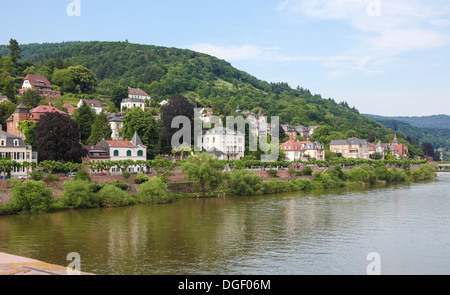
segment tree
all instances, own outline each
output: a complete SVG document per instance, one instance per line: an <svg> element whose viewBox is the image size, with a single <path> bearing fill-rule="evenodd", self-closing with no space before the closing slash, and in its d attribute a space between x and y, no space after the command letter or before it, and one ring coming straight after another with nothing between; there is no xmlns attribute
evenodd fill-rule
<svg viewBox="0 0 450 295"><path fill-rule="evenodd" d="M139 108L135 108L126 114L123 118L123 138L131 140L136 131L139 136L143 144L147 146L147 157L152 159L160 152L161 138L161 132L158 123L151 113L147 111L143 111Z"/></svg>
<svg viewBox="0 0 450 295"><path fill-rule="evenodd" d="M10 204L14 211L19 213L32 214L37 214L49 208L50 205L56 201L50 189L46 187L45 183L41 181L27 180L22 184L18 184L13 186L11 199Z"/></svg>
<svg viewBox="0 0 450 295"><path fill-rule="evenodd" d="M8 102L0 103L0 118L2 126L2 130L7 130L6 121L14 112L17 106L15 103L8 101L10 102L6 101Z"/></svg>
<svg viewBox="0 0 450 295"><path fill-rule="evenodd" d="M80 129L81 135L81 142L85 144L87 144L89 138L91 134L92 128L93 125L96 119L96 115L94 110L83 101L83 104L77 109L73 115L73 119L77 124L79 131Z"/></svg>
<svg viewBox="0 0 450 295"><path fill-rule="evenodd" d="M62 91L65 92L71 92L71 93L75 92L76 88L76 86L72 72L68 69L55 69L54 71L51 79L53 84L60 86Z"/></svg>
<svg viewBox="0 0 450 295"><path fill-rule="evenodd" d="M120 105L122 100L126 98L128 98L128 87L124 86L116 85L116 84L111 87L110 96L110 101L114 103L115 106L119 109L120 109Z"/></svg>
<svg viewBox="0 0 450 295"><path fill-rule="evenodd" d="M88 143L94 145L98 144L101 140L111 140L111 136L112 132L107 115L103 113L97 115L95 119L94 125L92 127L91 134L88 140Z"/></svg>
<svg viewBox="0 0 450 295"><path fill-rule="evenodd" d="M224 179L223 172L222 172L225 167L226 163L215 158L211 155L205 153L201 153L197 155L189 156L187 160L182 164L182 170L185 174L187 180L195 182L199 184L202 195L202 197L205 197L208 191L214 191L222 185Z"/></svg>
<svg viewBox="0 0 450 295"><path fill-rule="evenodd" d="M162 135L162 152L167 153L171 153L172 149L171 143L172 137L178 130L171 128L172 121L175 117L179 116L183 116L188 118L191 122L191 135L194 136L194 105L189 102L187 98L181 95L177 95L172 97L168 104L162 107L161 108Z"/></svg>
<svg viewBox="0 0 450 295"><path fill-rule="evenodd" d="M433 146L429 143L423 143L422 145L422 149L424 153L424 155L429 157L433 159L434 159L434 150Z"/></svg>
<svg viewBox="0 0 450 295"><path fill-rule="evenodd" d="M10 77L5 80L2 94L8 97L8 98L11 102L16 103L16 96L17 90L14 79Z"/></svg>
<svg viewBox="0 0 450 295"><path fill-rule="evenodd" d="M40 95L39 91L37 90L30 89L25 92L24 93L21 100L22 102L27 108L32 109L38 106L42 99L43 99Z"/></svg>
<svg viewBox="0 0 450 295"><path fill-rule="evenodd" d="M31 146L33 150L36 150L35 140L36 126L36 122L34 121L21 121L23 122L19 122L18 129L18 130L22 131L25 138L24 143Z"/></svg>
<svg viewBox="0 0 450 295"><path fill-rule="evenodd" d="M73 120L67 115L55 112L42 115L39 121L36 125L36 138L35 143L41 161L50 160L65 162L73 162L80 163L83 157L87 155L87 150L83 148L79 141L80 137L80 132L75 121Z"/></svg>
<svg viewBox="0 0 450 295"><path fill-rule="evenodd" d="M88 69L87 68L80 65L76 66L72 66L68 68L71 73L73 77L73 80L78 90L83 93L92 93L94 89L97 85L98 81L94 74Z"/></svg>
<svg viewBox="0 0 450 295"><path fill-rule="evenodd" d="M138 189L137 197L140 203L147 204L161 204L171 202L172 198L166 183L162 181L158 176L154 176L140 186L139 191Z"/></svg>
<svg viewBox="0 0 450 295"><path fill-rule="evenodd" d="M9 44L7 47L9 50L11 59L17 67L17 62L21 57L21 53L22 51L16 39L10 39Z"/></svg>

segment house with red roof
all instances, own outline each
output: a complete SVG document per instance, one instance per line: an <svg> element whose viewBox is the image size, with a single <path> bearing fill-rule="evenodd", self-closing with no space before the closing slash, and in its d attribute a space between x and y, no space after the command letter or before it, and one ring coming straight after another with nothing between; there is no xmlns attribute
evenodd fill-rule
<svg viewBox="0 0 450 295"><path fill-rule="evenodd" d="M95 147L92 149L100 150L104 150L103 156L109 156L109 160L113 161L128 160L138 161L139 160L146 161L147 157L147 148L142 142L136 131L133 137L130 142L126 139L122 141L116 140L103 140ZM142 172L138 166L132 166L128 167L128 171L133 172ZM119 167L112 167L110 171L113 174L121 172Z"/></svg>
<svg viewBox="0 0 450 295"><path fill-rule="evenodd" d="M310 159L314 158L318 160L325 160L325 153L324 146L320 142L300 141L294 140L290 140L280 145L280 149L286 154L286 157L290 162L299 160L306 161Z"/></svg>
<svg viewBox="0 0 450 295"><path fill-rule="evenodd" d="M55 113L53 112L60 113L65 115L69 115L68 114L52 106L46 105L41 105L29 111L29 120L36 121L36 122L39 121L42 115L48 113Z"/></svg>
<svg viewBox="0 0 450 295"><path fill-rule="evenodd" d="M45 76L33 74L27 74L23 81L22 87L19 91L19 95L21 96L27 91L31 89L34 90L38 90L41 96L48 100L52 98L56 99L60 98L61 94L60 91L53 90L51 84Z"/></svg>
<svg viewBox="0 0 450 295"><path fill-rule="evenodd" d="M395 133L392 143L383 143L385 154L389 154L393 155L396 159L400 159L403 156L407 156L407 155L409 151L407 146L403 144L400 144L398 140L397 134Z"/></svg>

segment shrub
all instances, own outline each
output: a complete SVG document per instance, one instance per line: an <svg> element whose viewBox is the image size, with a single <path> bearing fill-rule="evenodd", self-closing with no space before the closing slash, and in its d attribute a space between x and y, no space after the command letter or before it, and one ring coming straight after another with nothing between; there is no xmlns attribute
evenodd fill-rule
<svg viewBox="0 0 450 295"><path fill-rule="evenodd" d="M124 191L126 191L128 188L128 184L124 183L120 183L119 181L114 181L109 184L111 184L119 188Z"/></svg>
<svg viewBox="0 0 450 295"><path fill-rule="evenodd" d="M306 167L304 167L303 171L303 175L307 176L311 176L313 172L312 168L308 166Z"/></svg>
<svg viewBox="0 0 450 295"><path fill-rule="evenodd" d="M148 176L141 173L138 173L135 179L135 183L137 184L141 184L146 182L150 179L149 178Z"/></svg>
<svg viewBox="0 0 450 295"><path fill-rule="evenodd" d="M131 172L130 172L126 170L122 170L122 177L123 175L124 179L128 179L131 175Z"/></svg>
<svg viewBox="0 0 450 295"><path fill-rule="evenodd" d="M81 171L78 171L74 178L74 180L80 181L84 181L91 182L91 180L90 176L88 172L84 170L79 170Z"/></svg>
<svg viewBox="0 0 450 295"><path fill-rule="evenodd" d="M15 184L12 189L12 194L11 199L8 205L11 209L11 211L18 213L28 213L35 214L40 213L48 209L51 204L55 202L55 199L50 189L47 188L44 182L32 180L28 180L21 184Z"/></svg>
<svg viewBox="0 0 450 295"><path fill-rule="evenodd" d="M61 179L58 177L54 176L50 173L43 179L46 181L58 181Z"/></svg>
<svg viewBox="0 0 450 295"><path fill-rule="evenodd" d="M31 179L35 181L39 181L42 180L42 179L44 175L44 171L35 169L36 170L34 170L29 174Z"/></svg>
<svg viewBox="0 0 450 295"><path fill-rule="evenodd" d="M370 181L370 176L369 172L368 172L363 169L359 167L352 168L348 175L351 181L356 182L360 182L369 183Z"/></svg>
<svg viewBox="0 0 450 295"><path fill-rule="evenodd" d="M61 200L63 204L69 207L78 208L90 208L99 207L101 200L99 200L98 196L94 194L92 187L89 182L85 181L75 180L76 179L63 183L64 191L61 196Z"/></svg>
<svg viewBox="0 0 450 295"><path fill-rule="evenodd" d="M312 184L310 180L309 179L299 178L294 181L296 185L298 190L308 190L312 189Z"/></svg>
<svg viewBox="0 0 450 295"><path fill-rule="evenodd" d="M257 195L263 193L263 187L261 177L257 175L246 170L234 170L230 175L230 187L235 195Z"/></svg>
<svg viewBox="0 0 450 295"><path fill-rule="evenodd" d="M149 204L158 204L167 203L172 201L172 197L167 187L167 184L162 181L159 177L152 177L146 182L141 185L138 191L137 196L140 203Z"/></svg>
<svg viewBox="0 0 450 295"><path fill-rule="evenodd" d="M271 178L272 177L278 177L278 171L273 169L270 169L268 172Z"/></svg>
<svg viewBox="0 0 450 295"><path fill-rule="evenodd" d="M98 192L98 195L102 202L102 206L107 207L120 207L129 205L129 198L126 192L123 191L123 190L116 186L111 184L105 184L102 189Z"/></svg>

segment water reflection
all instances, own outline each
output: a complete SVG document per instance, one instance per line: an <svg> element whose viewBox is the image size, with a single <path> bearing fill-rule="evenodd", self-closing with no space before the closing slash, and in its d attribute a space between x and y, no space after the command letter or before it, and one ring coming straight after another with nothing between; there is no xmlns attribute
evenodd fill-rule
<svg viewBox="0 0 450 295"><path fill-rule="evenodd" d="M341 190L265 196L181 200L172 204L111 209L72 210L39 216L0 216L0 251L33 258L67 266L66 255L71 252L80 252L83 270L100 274L364 274L367 264L366 257L369 252L379 252L384 262L382 272L389 274L450 273L450 263L448 239L450 199L441 193L450 188L450 175L444 175L436 182L386 187L375 189Z"/></svg>

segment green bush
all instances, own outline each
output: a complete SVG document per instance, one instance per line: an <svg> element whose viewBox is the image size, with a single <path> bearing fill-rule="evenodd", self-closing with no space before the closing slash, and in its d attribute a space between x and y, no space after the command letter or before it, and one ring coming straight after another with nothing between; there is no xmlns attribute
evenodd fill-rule
<svg viewBox="0 0 450 295"><path fill-rule="evenodd" d="M45 183L41 181L28 180L21 184L15 184L12 189L12 193L10 203L9 201L8 206L12 212L16 213L35 214L42 213L43 211L48 209L50 205L56 201L50 189L46 187Z"/></svg>
<svg viewBox="0 0 450 295"><path fill-rule="evenodd" d="M263 193L263 186L262 182L261 177L247 170L234 170L230 175L230 187L234 194L239 195L257 195Z"/></svg>
<svg viewBox="0 0 450 295"><path fill-rule="evenodd" d="M84 181L91 182L91 180L90 176L88 172L84 170L79 170L76 175L75 174L74 180L80 181Z"/></svg>
<svg viewBox="0 0 450 295"><path fill-rule="evenodd" d="M303 175L307 176L311 176L313 172L312 168L308 166L306 167L304 167L303 171Z"/></svg>
<svg viewBox="0 0 450 295"><path fill-rule="evenodd" d="M59 177L53 176L53 175L49 173L44 179L44 180L49 181L59 181L60 179Z"/></svg>
<svg viewBox="0 0 450 295"><path fill-rule="evenodd" d="M370 173L359 167L356 167L350 170L348 174L348 175L351 181L355 182L359 182L370 183Z"/></svg>
<svg viewBox="0 0 450 295"><path fill-rule="evenodd" d="M75 180L65 182L63 186L65 190L61 196L61 200L65 206L76 208L91 208L100 207L101 201L98 196L94 194L93 189L89 182L77 180L73 179Z"/></svg>
<svg viewBox="0 0 450 295"><path fill-rule="evenodd" d="M272 177L278 177L278 171L273 169L269 169L271 170L268 170L268 172L271 178Z"/></svg>
<svg viewBox="0 0 450 295"><path fill-rule="evenodd" d="M98 196L102 202L102 206L107 207L121 207L129 205L130 202L127 193L123 191L123 190L116 186L111 184L105 184L102 189L98 192Z"/></svg>
<svg viewBox="0 0 450 295"><path fill-rule="evenodd" d="M299 191L300 190L308 190L312 189L312 184L310 180L309 179L299 178L294 181Z"/></svg>
<svg viewBox="0 0 450 295"><path fill-rule="evenodd" d="M137 196L140 203L147 204L158 204L167 203L172 201L172 197L167 187L167 184L163 182L160 178L155 176L151 178L146 182L141 185L138 191Z"/></svg>
<svg viewBox="0 0 450 295"><path fill-rule="evenodd" d="M131 172L130 172L126 170L122 170L122 177L123 175L124 179L128 179L131 175Z"/></svg>
<svg viewBox="0 0 450 295"><path fill-rule="evenodd" d="M126 191L128 188L128 184L124 183L120 183L119 181L114 181L109 184L111 184L119 188L124 191Z"/></svg>
<svg viewBox="0 0 450 295"><path fill-rule="evenodd" d="M29 174L31 179L37 181L43 180L42 179L45 173L43 172L45 171L35 169Z"/></svg>
<svg viewBox="0 0 450 295"><path fill-rule="evenodd" d="M135 179L135 183L137 184L141 184L146 182L150 179L149 178L148 176L141 173L138 173Z"/></svg>

